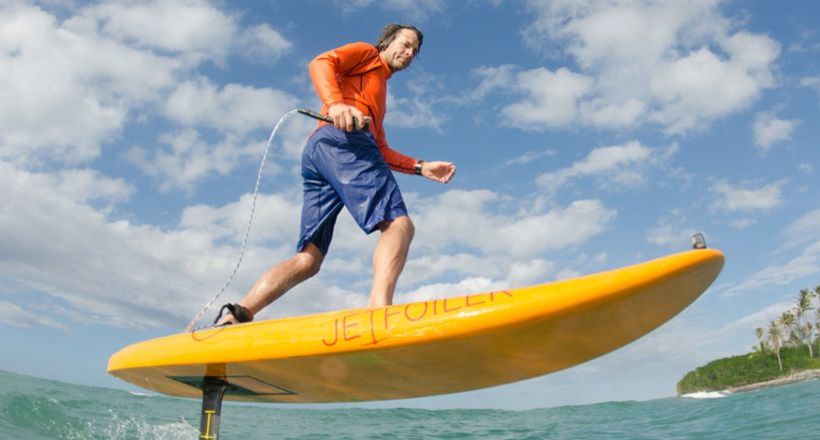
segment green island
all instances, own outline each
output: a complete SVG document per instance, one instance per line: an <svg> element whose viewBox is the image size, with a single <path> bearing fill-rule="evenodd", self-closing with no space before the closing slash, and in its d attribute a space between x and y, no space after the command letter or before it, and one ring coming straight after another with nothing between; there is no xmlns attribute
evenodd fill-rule
<svg viewBox="0 0 820 440"><path fill-rule="evenodd" d="M715 360L686 374L677 384L678 395L700 392L738 392L779 385L820 377L820 304L815 304L815 299L820 300L820 285L814 289L802 289L796 299L795 306L784 312L767 326L754 329L759 342L750 353Z"/></svg>

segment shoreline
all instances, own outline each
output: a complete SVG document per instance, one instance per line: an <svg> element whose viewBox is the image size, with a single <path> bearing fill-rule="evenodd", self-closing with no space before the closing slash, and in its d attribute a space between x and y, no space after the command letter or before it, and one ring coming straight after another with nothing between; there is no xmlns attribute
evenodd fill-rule
<svg viewBox="0 0 820 440"><path fill-rule="evenodd" d="M799 382L820 378L820 369L814 369L810 370L805 370L794 373L768 381L745 385L736 387L732 387L722 390L721 393L734 393L750 391Z"/></svg>

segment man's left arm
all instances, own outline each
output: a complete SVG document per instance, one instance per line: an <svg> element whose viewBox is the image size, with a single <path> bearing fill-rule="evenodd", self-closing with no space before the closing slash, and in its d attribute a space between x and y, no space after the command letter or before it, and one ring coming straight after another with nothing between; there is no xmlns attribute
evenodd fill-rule
<svg viewBox="0 0 820 440"><path fill-rule="evenodd" d="M390 148L384 140L383 136L376 136L377 145L385 161L392 170L408 174L413 174L415 165L417 161L414 159Z"/></svg>
<svg viewBox="0 0 820 440"><path fill-rule="evenodd" d="M416 174L441 183L448 183L455 174L456 168L452 162L438 161L429 161L417 160L396 151L389 147L386 142L382 141L377 143L380 150L389 167L394 170L408 174Z"/></svg>

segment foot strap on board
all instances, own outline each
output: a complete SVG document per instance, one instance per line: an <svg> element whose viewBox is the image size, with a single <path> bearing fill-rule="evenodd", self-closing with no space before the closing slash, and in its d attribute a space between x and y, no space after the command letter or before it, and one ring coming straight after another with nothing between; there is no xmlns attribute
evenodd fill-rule
<svg viewBox="0 0 820 440"><path fill-rule="evenodd" d="M223 305L220 309L219 312L215 320L214 319L214 324L217 324L222 317L224 312L226 311L230 314L240 323L244 323L253 321L253 314L246 308L238 304L229 304L231 303Z"/></svg>

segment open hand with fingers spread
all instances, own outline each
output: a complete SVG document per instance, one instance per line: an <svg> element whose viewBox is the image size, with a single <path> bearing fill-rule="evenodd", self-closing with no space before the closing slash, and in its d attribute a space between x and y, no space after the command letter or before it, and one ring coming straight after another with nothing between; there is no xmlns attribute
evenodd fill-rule
<svg viewBox="0 0 820 440"><path fill-rule="evenodd" d="M424 161L421 164L420 174L429 179L442 183L448 183L454 175L456 171L456 167L453 162L433 161L428 162Z"/></svg>

